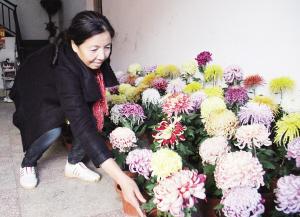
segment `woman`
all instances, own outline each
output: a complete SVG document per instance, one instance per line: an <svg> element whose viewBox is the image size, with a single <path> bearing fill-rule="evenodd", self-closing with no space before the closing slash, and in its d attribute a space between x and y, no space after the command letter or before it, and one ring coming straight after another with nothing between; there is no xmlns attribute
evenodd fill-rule
<svg viewBox="0 0 300 217"><path fill-rule="evenodd" d="M20 168L20 183L23 188L30 189L37 187L37 181L35 170L37 162L49 147L59 136L61 132L61 124L68 118L75 138L72 145L65 168L65 175L69 177L77 177L85 181L95 182L100 180L100 175L88 169L81 161L87 153L95 167L101 167L122 187L125 198L142 214L136 196L140 201L145 202L134 181L124 174L113 159L113 155L97 132L103 128L103 116L108 113L105 91L105 87L114 86L118 84L117 80L109 64L109 59L112 47L112 39L115 33L109 22L104 16L92 11L82 11L75 16L65 34L60 34L55 42L30 55L21 66L17 74L14 86L10 95L16 106L16 110L13 116L13 123L20 129L25 155Z"/></svg>

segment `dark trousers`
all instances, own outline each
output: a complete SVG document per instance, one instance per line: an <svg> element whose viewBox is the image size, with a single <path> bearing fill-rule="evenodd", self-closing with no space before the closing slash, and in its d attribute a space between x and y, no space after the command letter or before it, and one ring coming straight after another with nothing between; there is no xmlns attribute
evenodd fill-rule
<svg viewBox="0 0 300 217"><path fill-rule="evenodd" d="M34 167L37 165L37 161L41 158L43 154L60 135L62 130L62 128L61 127L57 127L45 133L36 139L29 147L25 153L25 156L22 162L21 167ZM72 145L70 150L68 154L68 162L71 164L75 164L82 161L82 160L85 156L85 152L84 151L81 147L79 139L73 138Z"/></svg>

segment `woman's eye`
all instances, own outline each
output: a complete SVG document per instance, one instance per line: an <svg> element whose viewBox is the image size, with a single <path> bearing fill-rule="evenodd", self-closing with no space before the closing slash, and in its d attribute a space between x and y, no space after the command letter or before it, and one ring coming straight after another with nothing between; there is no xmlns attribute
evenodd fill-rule
<svg viewBox="0 0 300 217"><path fill-rule="evenodd" d="M108 47L104 47L107 49L111 49L111 47L109 45Z"/></svg>
<svg viewBox="0 0 300 217"><path fill-rule="evenodd" d="M94 52L98 50L96 49L92 49L94 50L90 50Z"/></svg>

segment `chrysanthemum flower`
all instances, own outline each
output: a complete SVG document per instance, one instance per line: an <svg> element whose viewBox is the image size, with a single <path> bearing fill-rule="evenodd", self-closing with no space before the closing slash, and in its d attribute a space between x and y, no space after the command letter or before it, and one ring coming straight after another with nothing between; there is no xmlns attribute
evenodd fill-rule
<svg viewBox="0 0 300 217"><path fill-rule="evenodd" d="M205 175L201 174L199 176L197 170L190 171L189 169L185 169L180 171L173 174L169 177L159 183L159 185L154 188L155 198L152 202L158 205L157 206L158 210L165 212L169 212L176 217L180 217L184 216L184 208L192 208L197 200L196 198L202 199L206 198L204 185L205 179Z"/></svg>
<svg viewBox="0 0 300 217"><path fill-rule="evenodd" d="M262 203L265 201L262 198L261 194L258 193L257 189L248 186L244 186L242 187L237 187L232 189L223 196L221 201L220 203L224 206L222 210L226 216L227 216L250 217L248 216L256 217L264 213L265 209L264 205ZM253 215L250 214L252 213Z"/></svg>
<svg viewBox="0 0 300 217"><path fill-rule="evenodd" d="M296 137L298 138L293 139L293 141L289 143L288 142L287 149L287 154L288 155L284 156L290 160L291 158L295 158L296 162L296 166L299 167L300 167L300 137Z"/></svg>
<svg viewBox="0 0 300 217"><path fill-rule="evenodd" d="M126 72L121 71L117 71L116 73L115 71L116 78L119 79L123 76L126 75Z"/></svg>
<svg viewBox="0 0 300 217"><path fill-rule="evenodd" d="M235 136L237 138L238 144L234 144L237 146L241 149L245 149L246 144L249 149L252 149L252 145L254 145L259 148L264 145L268 146L272 145L272 142L269 137L270 134L265 126L261 124L255 124L251 125L244 125L237 129Z"/></svg>
<svg viewBox="0 0 300 217"><path fill-rule="evenodd" d="M284 76L283 77L277 78L272 79L269 84L269 89L270 89L272 93L280 93L286 90L294 91L293 90L295 85L295 81L290 78L291 77Z"/></svg>
<svg viewBox="0 0 300 217"><path fill-rule="evenodd" d="M167 81L166 80L166 79L159 77L157 78L155 78L152 82L152 88L156 89L157 90L161 90L159 89L165 90L166 90L166 89L168 85Z"/></svg>
<svg viewBox="0 0 300 217"><path fill-rule="evenodd" d="M165 118L161 123L160 122L158 127L155 127L155 129L158 133L152 136L155 138L155 142L158 142L160 147L162 146L165 147L169 145L170 143L171 148L174 149L174 145L178 145L178 141L177 137L184 142L185 138L183 134L186 129L187 128L180 123L181 117L176 117L172 117L171 119L170 117L168 122ZM173 122L172 119L172 118L173 118Z"/></svg>
<svg viewBox="0 0 300 217"><path fill-rule="evenodd" d="M126 163L127 165L128 163L130 172L134 173L138 172L140 175L144 176L144 178L149 180L150 178L150 165L151 159L153 152L152 150L144 149L136 149L129 152L127 157L126 158Z"/></svg>
<svg viewBox="0 0 300 217"><path fill-rule="evenodd" d="M257 74L253 75L251 75L246 77L243 82L244 83L242 83L245 88L247 89L251 87L251 86L260 85L264 85L265 83L265 81L262 76L261 76Z"/></svg>
<svg viewBox="0 0 300 217"><path fill-rule="evenodd" d="M197 55L197 58L194 59L198 62L199 67L200 66L205 65L209 62L212 61L211 55L213 54L209 53L211 52L205 51Z"/></svg>
<svg viewBox="0 0 300 217"><path fill-rule="evenodd" d="M151 85L152 81L158 77L154 74L156 73L150 72L152 73L147 73L149 74L145 75L144 79L140 82L140 84L149 85Z"/></svg>
<svg viewBox="0 0 300 217"><path fill-rule="evenodd" d="M187 61L183 62L183 63L181 67L182 71L183 76L184 75L194 75L197 70L197 64L193 61Z"/></svg>
<svg viewBox="0 0 300 217"><path fill-rule="evenodd" d="M127 89L133 87L129 84L121 84L119 85L119 89L118 89L120 94L124 94Z"/></svg>
<svg viewBox="0 0 300 217"><path fill-rule="evenodd" d="M136 87L141 84L139 83L145 78L143 77L138 77L135 81L135 85Z"/></svg>
<svg viewBox="0 0 300 217"><path fill-rule="evenodd" d="M126 152L126 148L136 147L137 138L136 137L134 132L128 128L124 127L118 127L110 133L109 139L111 144L114 149L119 148L119 151L122 152Z"/></svg>
<svg viewBox="0 0 300 217"><path fill-rule="evenodd" d="M120 76L119 83L121 84L125 83L126 80L128 75L127 74L125 75L121 77Z"/></svg>
<svg viewBox="0 0 300 217"><path fill-rule="evenodd" d="M242 87L239 85L231 85L233 86L229 86L225 95L225 102L230 104L232 105L236 102L240 104L244 104L245 101L249 99L247 90Z"/></svg>
<svg viewBox="0 0 300 217"><path fill-rule="evenodd" d="M181 169L182 169L182 160L180 156L174 151L168 148L162 148L152 154L150 165L150 170L153 171L151 175L153 177L157 175L157 180L160 181L160 180L165 178L171 174L171 173L176 172Z"/></svg>
<svg viewBox="0 0 300 217"><path fill-rule="evenodd" d="M295 138L299 136L300 124L300 113L296 112L298 113L292 113L288 115L284 115L280 120L276 122L275 130L276 134L274 141L275 142L280 145L283 143L284 145L288 142L290 142Z"/></svg>
<svg viewBox="0 0 300 217"><path fill-rule="evenodd" d="M173 115L173 111L176 117L180 113L184 113L185 111L188 115L189 114L189 110L191 110L193 109L193 105L189 95L185 93L177 92L179 93L175 93L168 97L163 103L162 111L168 115L168 117L171 117Z"/></svg>
<svg viewBox="0 0 300 217"><path fill-rule="evenodd" d="M157 90L153 88L148 88L150 89L146 89L142 94L142 103L147 107L145 108L149 108L150 105L158 105L159 103L160 95L158 91L159 90Z"/></svg>
<svg viewBox="0 0 300 217"><path fill-rule="evenodd" d="M168 65L166 66L168 71L169 71L169 75L173 78L177 78L179 77L181 73L178 67L175 65L169 64L171 65Z"/></svg>
<svg viewBox="0 0 300 217"><path fill-rule="evenodd" d="M125 103L120 111L120 113L121 115L126 117L128 120L132 121L136 119L137 116L138 118L138 123L139 125L139 121L143 121L146 117L144 114L143 108L139 105L134 103L128 103L130 102L126 103Z"/></svg>
<svg viewBox="0 0 300 217"><path fill-rule="evenodd" d="M117 86L109 87L108 90L110 94L118 94L119 92L118 88L119 90L119 85L115 85Z"/></svg>
<svg viewBox="0 0 300 217"><path fill-rule="evenodd" d="M165 65L159 65L158 67L157 65L156 71L156 75L158 75L160 77L167 77L169 75L169 71L167 66Z"/></svg>
<svg viewBox="0 0 300 217"><path fill-rule="evenodd" d="M149 73L154 72L155 73L157 66L156 64L150 64L144 67L144 75L148 74Z"/></svg>
<svg viewBox="0 0 300 217"><path fill-rule="evenodd" d="M239 122L243 125L254 124L261 124L265 125L268 129L269 131L272 122L274 122L272 110L268 106L264 104L260 104L256 102L248 102L242 107L240 107L240 111L238 113Z"/></svg>
<svg viewBox="0 0 300 217"><path fill-rule="evenodd" d="M197 91L199 91L203 88L201 84L197 82L193 82L191 83L186 85L183 91L185 93L187 93L191 95L193 93Z"/></svg>
<svg viewBox="0 0 300 217"><path fill-rule="evenodd" d="M298 112L300 112L300 100L299 96L297 97L294 95L289 95L285 96L282 100L280 105L281 105L283 111L287 113L288 114Z"/></svg>
<svg viewBox="0 0 300 217"><path fill-rule="evenodd" d="M223 76L225 81L229 83L234 83L234 81L236 82L243 79L243 70L237 65L231 65L226 68L225 68Z"/></svg>
<svg viewBox="0 0 300 217"><path fill-rule="evenodd" d="M220 136L216 137L214 137L206 139L204 142L202 142L199 148L199 155L201 156L202 160L202 164L205 165L207 163L211 165L215 165L218 160L221 156L229 151L231 147L229 145L228 147L228 142L224 137Z"/></svg>
<svg viewBox="0 0 300 217"><path fill-rule="evenodd" d="M140 64L136 63L132 64L131 64L128 69L128 72L131 73L129 74L133 76L137 75L140 75L141 71L142 73L142 68Z"/></svg>
<svg viewBox="0 0 300 217"><path fill-rule="evenodd" d="M270 107L270 108L276 116L279 112L279 106L276 102L275 98L270 96L257 96L253 97L250 101L253 102L258 102L260 104L264 104Z"/></svg>
<svg viewBox="0 0 300 217"><path fill-rule="evenodd" d="M251 152L246 152L241 150L241 151L232 152L227 154L222 155L217 165L214 173L217 187L223 190L223 193L226 193L228 189L240 186L244 186L255 187L258 189L260 185L264 186L263 175L266 173L264 172L262 166L257 158L252 156Z"/></svg>
<svg viewBox="0 0 300 217"><path fill-rule="evenodd" d="M298 213L300 212L300 176L296 176L291 174L292 175L282 177L278 180L277 185L276 191L275 195L277 199L274 201L279 205L275 207L278 211L281 211L285 213L285 214Z"/></svg>
<svg viewBox="0 0 300 217"><path fill-rule="evenodd" d="M116 104L111 108L110 114L110 118L113 122L114 124L118 125L120 120L121 114L120 115L120 111L123 107L123 104L120 105Z"/></svg>
<svg viewBox="0 0 300 217"><path fill-rule="evenodd" d="M193 108L196 109L196 110L201 108L201 105L203 101L207 98L207 95L202 91L197 91L193 93L192 93L190 98L191 98L192 103L193 101Z"/></svg>
<svg viewBox="0 0 300 217"><path fill-rule="evenodd" d="M201 117L204 118L211 112L215 110L226 109L226 105L223 99L219 97L208 97L202 102L201 107Z"/></svg>
<svg viewBox="0 0 300 217"><path fill-rule="evenodd" d="M213 65L211 66L207 66L204 72L204 78L205 82L208 82L213 79L216 82L218 75L220 80L222 80L223 75L223 71L221 67L218 65Z"/></svg>
<svg viewBox="0 0 300 217"><path fill-rule="evenodd" d="M180 78L176 78L178 79L174 79L170 81L167 87L166 92L169 93L181 92L183 91L185 86L186 86L186 83Z"/></svg>
<svg viewBox="0 0 300 217"><path fill-rule="evenodd" d="M113 95L107 96L107 102L114 105L115 104L123 104L127 102L127 99L125 94L121 94L117 95Z"/></svg>
<svg viewBox="0 0 300 217"><path fill-rule="evenodd" d="M223 109L219 110L215 110L208 114L205 118L205 129L210 136L223 136L228 139L231 139L235 134L237 127L238 123L238 119L234 113L230 110L226 109Z"/></svg>
<svg viewBox="0 0 300 217"><path fill-rule="evenodd" d="M139 94L138 96L135 90L136 90L136 87L131 86L127 88L124 93L126 96L127 101L130 102L135 102L140 98Z"/></svg>
<svg viewBox="0 0 300 217"><path fill-rule="evenodd" d="M139 76L133 75L131 75L131 74L127 76L125 80L126 85L127 84L131 84L129 85L135 86L135 82L138 77Z"/></svg>
<svg viewBox="0 0 300 217"><path fill-rule="evenodd" d="M209 86L211 87L207 87L203 90L209 98L210 97L218 97L223 98L224 96L224 89L223 91L222 87L218 86L212 87L214 86Z"/></svg>

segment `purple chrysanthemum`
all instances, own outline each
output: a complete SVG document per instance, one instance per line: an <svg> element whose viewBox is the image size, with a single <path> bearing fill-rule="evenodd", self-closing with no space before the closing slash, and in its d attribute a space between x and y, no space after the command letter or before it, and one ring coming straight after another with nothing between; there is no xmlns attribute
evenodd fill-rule
<svg viewBox="0 0 300 217"><path fill-rule="evenodd" d="M274 122L273 115L273 113L269 106L268 106L264 104L260 104L257 102L249 102L244 105L244 106L240 108L238 115L239 122L244 125L252 124L261 124L265 125L268 129L269 131L272 122Z"/></svg>
<svg viewBox="0 0 300 217"><path fill-rule="evenodd" d="M235 65L231 65L229 66L224 70L223 75L224 78L226 82L233 83L234 81L238 82L236 81L241 80L243 79L243 71L239 66Z"/></svg>
<svg viewBox="0 0 300 217"><path fill-rule="evenodd" d="M233 86L229 86L225 95L225 102L230 104L232 105L236 102L238 102L240 104L244 104L244 100L245 101L249 98L247 90L239 85L231 85Z"/></svg>
<svg viewBox="0 0 300 217"><path fill-rule="evenodd" d="M123 117L124 116L129 120L134 121L137 116L138 118L138 125L140 120L142 121L147 117L144 114L143 108L138 104L128 102L124 104L122 110L121 108L120 113ZM133 115L132 116L132 117L129 116Z"/></svg>
<svg viewBox="0 0 300 217"><path fill-rule="evenodd" d="M192 92L190 99L191 97L191 100L193 103L194 110L195 108L196 110L201 108L201 105L203 101L207 98L207 95L202 91L197 91L193 93Z"/></svg>
<svg viewBox="0 0 300 217"><path fill-rule="evenodd" d="M205 51L197 55L197 59L196 57L195 59L198 63L199 66L206 65L206 63L207 63L212 60L211 55L213 55L209 52Z"/></svg>
<svg viewBox="0 0 300 217"><path fill-rule="evenodd" d="M111 94L118 94L119 92L118 88L119 90L119 85L115 85L117 86L109 87L108 90L110 93Z"/></svg>
<svg viewBox="0 0 300 217"><path fill-rule="evenodd" d="M149 73L154 72L156 71L157 65L155 64L150 64L144 67L144 73L145 75Z"/></svg>
<svg viewBox="0 0 300 217"><path fill-rule="evenodd" d="M134 173L138 172L138 173L142 175L147 179L149 180L150 172L150 167L151 157L153 152L152 150L144 149L136 149L134 150L129 152L127 157L126 158L126 164L130 165L129 166L129 170Z"/></svg>
<svg viewBox="0 0 300 217"><path fill-rule="evenodd" d="M127 79L127 75L122 76L119 80L119 82L120 84L125 83L126 79Z"/></svg>
<svg viewBox="0 0 300 217"><path fill-rule="evenodd" d="M174 79L170 81L167 87L166 92L169 93L173 93L171 94L178 92L183 92L184 88L186 85L186 83L180 78L176 78L178 79Z"/></svg>
<svg viewBox="0 0 300 217"><path fill-rule="evenodd" d="M156 89L157 90L161 89L166 90L166 89L168 85L167 81L165 81L167 80L161 77L158 78L155 78L152 82L152 88Z"/></svg>
<svg viewBox="0 0 300 217"><path fill-rule="evenodd" d="M300 167L300 137L296 137L298 138L293 139L293 141L289 143L288 142L287 149L287 154L288 155L284 156L290 160L291 158L295 158L296 160L296 166L299 167Z"/></svg>

